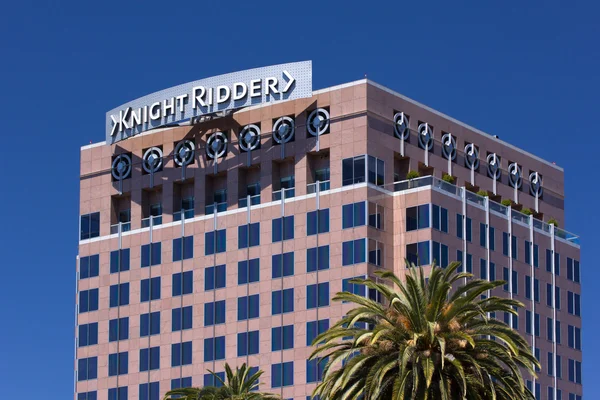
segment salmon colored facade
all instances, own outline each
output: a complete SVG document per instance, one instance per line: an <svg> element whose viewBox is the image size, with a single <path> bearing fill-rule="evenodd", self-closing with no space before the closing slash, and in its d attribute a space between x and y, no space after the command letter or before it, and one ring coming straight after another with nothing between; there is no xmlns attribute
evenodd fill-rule
<svg viewBox="0 0 600 400"><path fill-rule="evenodd" d="M224 361L234 366L244 363L264 370L260 390L279 394L285 399L307 399L319 378L319 368L307 362L313 335L338 321L351 305L330 301L342 289L372 295L344 281L385 268L404 275L406 258L428 266L434 260L441 265L459 259L476 276L508 280L507 286L493 294L511 296L525 304L518 318L505 319L528 339L543 365L537 379L526 378L540 399L581 399L580 251L578 238L545 222L552 218L564 227L564 170L366 79L313 92L314 97L241 109L228 116L190 126L156 129L111 145L99 143L81 148L80 195L81 232L78 258L75 398L85 400L162 399L166 391L179 386L210 384L207 369L222 373ZM294 122L294 138L282 145L272 138L273 125L284 115ZM248 152L240 148L241 131L251 123L260 129L260 146ZM227 137L226 152L215 160L207 155L207 141L217 131ZM330 115L318 127L323 133L314 137L307 128L307 118L319 107ZM161 150L162 164L149 174L144 168L144 156L153 146ZM129 156L131 171L120 179L113 176L115 159L122 154ZM193 158L187 166L177 154L178 144L186 139L193 143ZM488 169L488 155L495 153L501 170L495 185ZM455 160L447 160L442 139L446 133L454 137ZM509 164L519 165L521 188L511 187ZM529 176L536 171L542 183L537 201L530 188ZM512 209L499 205L502 198L516 202ZM410 170L419 171L421 178L405 180ZM446 172L454 177L454 185L441 180ZM517 211L527 208L534 212L531 218ZM475 194L477 190L489 191L489 199ZM406 118L408 131L396 123ZM477 153L463 150L471 143ZM467 167L477 158L478 168Z"/></svg>

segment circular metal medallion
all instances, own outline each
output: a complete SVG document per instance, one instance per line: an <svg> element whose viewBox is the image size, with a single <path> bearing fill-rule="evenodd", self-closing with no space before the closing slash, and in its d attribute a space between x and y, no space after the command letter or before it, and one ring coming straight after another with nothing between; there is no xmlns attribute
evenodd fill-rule
<svg viewBox="0 0 600 400"><path fill-rule="evenodd" d="M239 145L242 150L247 152L252 150L257 149L260 144L260 129L257 125L249 124L244 127L240 132L239 139Z"/></svg>
<svg viewBox="0 0 600 400"><path fill-rule="evenodd" d="M443 155L446 159L453 160L456 158L457 151L456 150L456 139L449 133L445 133L442 138L442 151Z"/></svg>
<svg viewBox="0 0 600 400"><path fill-rule="evenodd" d="M185 166L189 164L193 161L194 157L195 145L193 141L189 140L183 140L176 145L174 153L174 162L179 166Z"/></svg>
<svg viewBox="0 0 600 400"><path fill-rule="evenodd" d="M122 154L113 159L111 171L113 177L117 180L122 180L127 178L130 176L132 168L132 161L130 156L126 154Z"/></svg>
<svg viewBox="0 0 600 400"><path fill-rule="evenodd" d="M161 149L157 147L153 147L146 150L143 156L143 161L142 166L144 170L148 173L154 173L160 170L162 166L163 160L163 153Z"/></svg>
<svg viewBox="0 0 600 400"><path fill-rule="evenodd" d="M394 133L399 139L406 140L409 138L409 123L408 119L403 112L394 114Z"/></svg>
<svg viewBox="0 0 600 400"><path fill-rule="evenodd" d="M321 135L325 133L329 127L329 123L330 117L329 113L326 109L318 108L310 113L307 120L307 128L309 133L313 136L317 136Z"/></svg>
<svg viewBox="0 0 600 400"><path fill-rule="evenodd" d="M543 192L542 181L541 175L537 172L532 172L529 177L530 185L530 192L533 196L537 197L541 196Z"/></svg>
<svg viewBox="0 0 600 400"><path fill-rule="evenodd" d="M278 119L275 123L273 127L273 138L277 143L281 144L289 142L294 136L295 128L295 124L293 119L289 117L285 116Z"/></svg>
<svg viewBox="0 0 600 400"><path fill-rule="evenodd" d="M487 168L488 176L495 180L499 180L501 173L501 164L500 159L497 155L496 153L492 153L487 156L487 164L488 164Z"/></svg>
<svg viewBox="0 0 600 400"><path fill-rule="evenodd" d="M515 162L516 163L511 163L508 168L509 178L509 182L510 186L511 186L518 189L522 186L522 168Z"/></svg>
<svg viewBox="0 0 600 400"><path fill-rule="evenodd" d="M228 141L226 135L222 132L216 132L211 134L207 141L206 149L206 153L209 158L216 159L224 156L227 150L227 145Z"/></svg>
<svg viewBox="0 0 600 400"><path fill-rule="evenodd" d="M433 146L433 133L431 127L426 123L422 123L424 124L419 125L418 129L419 135L419 143L420 147L427 150L431 150Z"/></svg>
<svg viewBox="0 0 600 400"><path fill-rule="evenodd" d="M477 147L474 144L470 143L465 146L465 164L468 168L473 169L477 169L479 166L479 156Z"/></svg>

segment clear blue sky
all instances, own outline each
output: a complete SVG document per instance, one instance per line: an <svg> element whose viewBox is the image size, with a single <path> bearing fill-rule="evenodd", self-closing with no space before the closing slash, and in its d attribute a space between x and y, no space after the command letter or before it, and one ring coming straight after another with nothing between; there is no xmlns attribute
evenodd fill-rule
<svg viewBox="0 0 600 400"><path fill-rule="evenodd" d="M79 146L103 140L105 112L122 103L160 89L212 75L278 63L313 59L314 89L367 77L557 164L565 168L567 229L583 236L582 256L584 333L584 382L586 399L600 398L600 382L595 380L595 362L600 356L600 343L592 338L600 323L600 310L593 298L600 268L596 269L591 250L598 244L598 153L598 96L600 92L599 3L590 1L566 2L449 2L326 2L196 1L192 2L126 1L73 2L20 0L4 2L0 14L0 103L3 155L0 206L0 387L6 399L27 393L32 398L71 399L73 389L74 283L78 228L78 190Z"/></svg>

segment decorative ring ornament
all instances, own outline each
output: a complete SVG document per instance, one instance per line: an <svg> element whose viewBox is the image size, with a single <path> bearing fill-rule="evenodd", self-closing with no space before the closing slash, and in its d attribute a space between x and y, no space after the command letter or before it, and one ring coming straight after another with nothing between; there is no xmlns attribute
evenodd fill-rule
<svg viewBox="0 0 600 400"><path fill-rule="evenodd" d="M533 172L529 175L530 187L530 192L533 196L538 197L542 196L543 190L542 183L542 179L539 173L537 172Z"/></svg>
<svg viewBox="0 0 600 400"><path fill-rule="evenodd" d="M227 150L227 145L228 141L226 135L222 132L216 132L211 134L207 141L206 153L209 158L216 159L224 156Z"/></svg>
<svg viewBox="0 0 600 400"><path fill-rule="evenodd" d="M174 162L179 166L185 166L189 164L193 161L194 157L195 145L193 141L189 140L183 140L177 144L174 153Z"/></svg>
<svg viewBox="0 0 600 400"><path fill-rule="evenodd" d="M418 126L419 138L419 144L422 148L427 150L431 150L433 146L433 133L431 128L427 123L423 123Z"/></svg>
<svg viewBox="0 0 600 400"><path fill-rule="evenodd" d="M151 147L144 152L142 166L144 170L148 173L154 173L160 170L162 166L163 160L163 153L161 149L157 147Z"/></svg>
<svg viewBox="0 0 600 400"><path fill-rule="evenodd" d="M307 128L309 132L312 136L317 136L321 135L325 133L329 127L329 121L330 117L329 112L323 108L319 108L314 110L309 114L307 122Z"/></svg>
<svg viewBox="0 0 600 400"><path fill-rule="evenodd" d="M126 154L121 154L114 159L112 163L112 170L111 172L113 177L117 180L122 180L127 178L130 176L132 168L132 161L130 156Z"/></svg>
<svg viewBox="0 0 600 400"><path fill-rule="evenodd" d="M479 155L478 150L474 144L471 143L466 145L464 150L465 152L465 164L468 168L473 169L477 169L479 166Z"/></svg>
<svg viewBox="0 0 600 400"><path fill-rule="evenodd" d="M442 153L445 158L453 161L456 157L457 152L456 149L456 139L449 133L445 133L442 138Z"/></svg>
<svg viewBox="0 0 600 400"><path fill-rule="evenodd" d="M253 124L249 124L244 127L240 132L239 139L239 145L242 150L247 152L255 149L259 147L260 141L260 136L261 132L259 127Z"/></svg>
<svg viewBox="0 0 600 400"><path fill-rule="evenodd" d="M488 176L495 180L499 180L501 173L501 167L500 163L501 163L500 159L497 155L496 153L492 153L487 156L487 164L488 164L487 168Z"/></svg>
<svg viewBox="0 0 600 400"><path fill-rule="evenodd" d="M518 189L522 186L522 168L515 162L516 163L511 163L508 168L509 178L509 182L510 186L511 186Z"/></svg>
<svg viewBox="0 0 600 400"><path fill-rule="evenodd" d="M277 143L281 144L289 142L294 136L295 128L295 124L293 119L289 117L285 116L278 119L275 123L273 129L273 138Z"/></svg>
<svg viewBox="0 0 600 400"><path fill-rule="evenodd" d="M394 115L394 133L399 139L406 140L409 138L409 122L407 118L404 113L405 112L401 112Z"/></svg>

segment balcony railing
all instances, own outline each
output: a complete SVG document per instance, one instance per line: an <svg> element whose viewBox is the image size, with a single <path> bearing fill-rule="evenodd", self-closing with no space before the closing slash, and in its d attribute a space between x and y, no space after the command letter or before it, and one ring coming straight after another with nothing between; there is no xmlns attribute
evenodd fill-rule
<svg viewBox="0 0 600 400"><path fill-rule="evenodd" d="M225 202L220 202L222 203L217 203L205 206L205 214L208 215L214 214L215 210L215 208L217 213L226 211L227 209L227 203Z"/></svg>
<svg viewBox="0 0 600 400"><path fill-rule="evenodd" d="M432 186L436 189L449 193L453 195L460 196L463 189L453 184L441 180L432 176L426 176L409 180L399 181L394 183L394 192L402 191L427 186ZM549 234L551 231L551 226L547 223L526 215L516 210L512 210L512 220L528 225L531 217L533 227ZM579 237L563 229L555 227L554 230L556 237L562 240L576 245L580 245L580 241ZM485 197L472 192L466 191L465 195L468 202L474 204L485 206ZM508 207L488 199L489 205L489 209L501 215L508 216Z"/></svg>
<svg viewBox="0 0 600 400"><path fill-rule="evenodd" d="M400 181L394 183L394 191L400 191L417 188L421 187L430 186L433 184L433 176L424 176L426 177L421 177L413 179L406 180Z"/></svg>
<svg viewBox="0 0 600 400"><path fill-rule="evenodd" d="M260 204L261 201L260 194L259 195L249 196L250 200L250 205L256 205ZM244 208L248 206L248 197L243 197L238 200L238 207L240 208Z"/></svg>
<svg viewBox="0 0 600 400"><path fill-rule="evenodd" d="M285 192L284 199L296 197L295 196L295 188L291 188L287 189L284 189L272 192L272 199L273 201L277 201L281 200L282 192Z"/></svg>
<svg viewBox="0 0 600 400"><path fill-rule="evenodd" d="M111 225L110 230L110 234L115 234L119 233L119 225L121 228L121 232L127 232L131 230L131 223L129 222L122 222L117 224Z"/></svg>
<svg viewBox="0 0 600 400"><path fill-rule="evenodd" d="M150 226L150 222L152 218L152 225L154 226L163 224L162 223L162 215L158 215L160 216L152 216L141 220L141 224L142 228L145 228Z"/></svg>
<svg viewBox="0 0 600 400"><path fill-rule="evenodd" d="M322 181L318 182L319 186L319 191L323 191L330 190L330 181L328 180L326 181ZM312 183L307 185L307 194L309 194L316 193L317 183Z"/></svg>
<svg viewBox="0 0 600 400"><path fill-rule="evenodd" d="M182 213L185 220L194 218L194 209L186 209L188 210L183 210L178 212L174 212L173 215L173 221L180 221L182 217Z"/></svg>

